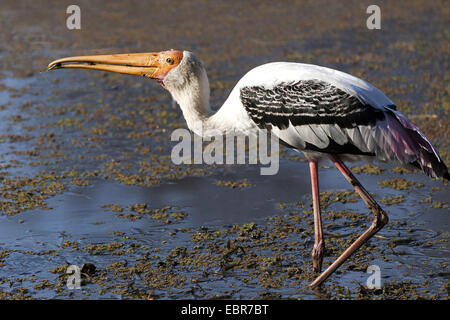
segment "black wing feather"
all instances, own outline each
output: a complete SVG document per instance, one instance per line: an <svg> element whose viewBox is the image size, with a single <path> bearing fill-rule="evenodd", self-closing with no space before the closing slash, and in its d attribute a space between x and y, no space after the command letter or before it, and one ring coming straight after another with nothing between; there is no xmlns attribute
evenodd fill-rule
<svg viewBox="0 0 450 320"><path fill-rule="evenodd" d="M290 123L295 126L314 124L335 124L343 128L352 128L358 125L366 125L373 124L378 120L384 119L384 112L365 103L356 97L326 82L318 80L303 80L291 83L281 83L270 89L259 86L243 87L240 91L240 97L244 107L253 121L260 127L268 127L275 126L281 129L287 128Z"/></svg>

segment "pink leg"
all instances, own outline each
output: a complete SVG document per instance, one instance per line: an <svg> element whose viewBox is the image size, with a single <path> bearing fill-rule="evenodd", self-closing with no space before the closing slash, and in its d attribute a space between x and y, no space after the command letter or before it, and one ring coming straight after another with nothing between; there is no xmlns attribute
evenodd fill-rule
<svg viewBox="0 0 450 320"><path fill-rule="evenodd" d="M324 249L324 243L323 238L321 216L320 209L319 194L318 171L318 167L317 160L310 159L309 161L311 181L312 189L313 205L314 223L315 241L314 246L312 251L313 267L313 272L321 272L322 266L323 257Z"/></svg>
<svg viewBox="0 0 450 320"><path fill-rule="evenodd" d="M373 198L363 187L359 181L354 176L338 156L330 155L330 159L354 188L355 190L361 197L369 209L373 212L374 216L373 222L369 228L348 248L318 277L310 284L310 288L315 288L321 284L342 264L357 250L382 228L388 221L388 217L386 214Z"/></svg>

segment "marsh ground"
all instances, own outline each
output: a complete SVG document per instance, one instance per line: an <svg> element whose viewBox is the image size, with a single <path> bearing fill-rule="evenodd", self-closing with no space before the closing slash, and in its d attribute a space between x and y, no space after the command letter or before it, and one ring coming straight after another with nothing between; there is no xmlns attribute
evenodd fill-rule
<svg viewBox="0 0 450 320"><path fill-rule="evenodd" d="M358 177L387 209L391 223L339 269L319 291L311 291L306 286L313 278L310 254L313 238L310 189L307 166L300 155L283 149L279 175L261 177L257 166L175 166L170 160L170 131L185 125L180 112L164 89L147 79L99 72L65 71L41 73L52 59L74 55L155 51L176 48L194 51L206 64L212 89L212 105L219 107L237 80L251 68L269 61L297 61L332 67L359 76L383 90L431 139L445 160L450 164L449 131L449 8L445 1L382 2L382 29L374 31L366 29L366 4L356 1L300 1L288 3L248 1L242 3L198 1L171 2L165 1L140 2L78 1L82 15L82 30L66 29L66 5L58 1L4 1L0 3L0 189L0 297L8 299L45 298L136 298L140 299L191 298L334 298L448 299L449 289L449 184L431 180L421 174L378 163L373 166L354 164ZM338 172L325 164L320 173L326 243L326 266L370 223L370 214ZM67 289L66 266L93 263L97 271L85 279L81 290ZM379 265L383 288L374 291L365 289L368 265Z"/></svg>

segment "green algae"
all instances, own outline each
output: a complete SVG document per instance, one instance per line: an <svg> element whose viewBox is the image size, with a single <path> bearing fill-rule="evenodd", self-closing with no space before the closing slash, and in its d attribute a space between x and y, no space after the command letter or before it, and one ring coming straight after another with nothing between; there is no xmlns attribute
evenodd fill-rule
<svg viewBox="0 0 450 320"><path fill-rule="evenodd" d="M421 183L417 183L413 181L409 181L402 178L393 178L395 179L390 179L379 181L378 184L384 187L391 188L398 190L408 190L415 187L418 188L425 186Z"/></svg>
<svg viewBox="0 0 450 320"><path fill-rule="evenodd" d="M234 189L236 188L241 189L246 188L252 186L252 185L246 178L238 181L218 180L214 181L214 183L215 185L222 186Z"/></svg>
<svg viewBox="0 0 450 320"><path fill-rule="evenodd" d="M366 165L356 166L351 166L350 168L352 171L353 172L358 174L361 173L371 174L376 175L380 175L385 169L375 165L371 164L364 164Z"/></svg>

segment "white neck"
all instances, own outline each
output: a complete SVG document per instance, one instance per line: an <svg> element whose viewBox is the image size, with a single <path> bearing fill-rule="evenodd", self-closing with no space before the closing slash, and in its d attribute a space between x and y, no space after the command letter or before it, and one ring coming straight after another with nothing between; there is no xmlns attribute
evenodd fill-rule
<svg viewBox="0 0 450 320"><path fill-rule="evenodd" d="M187 85L170 90L173 98L179 105L183 113L183 115L187 123L188 128L199 135L203 135L202 130L209 119L212 115L209 102L210 94L209 82L205 72L203 72L200 77L192 77Z"/></svg>
<svg viewBox="0 0 450 320"><path fill-rule="evenodd" d="M180 106L189 129L201 136L210 136L220 134L224 134L231 131L242 131L247 129L253 127L252 122L248 120L248 116L245 111L241 106L239 98L238 91L234 90L221 108L215 113L212 112L209 104L210 96L210 90L209 83L206 71L200 61L191 53L185 51L183 59L180 64L167 75L164 80L164 84L174 99Z"/></svg>

